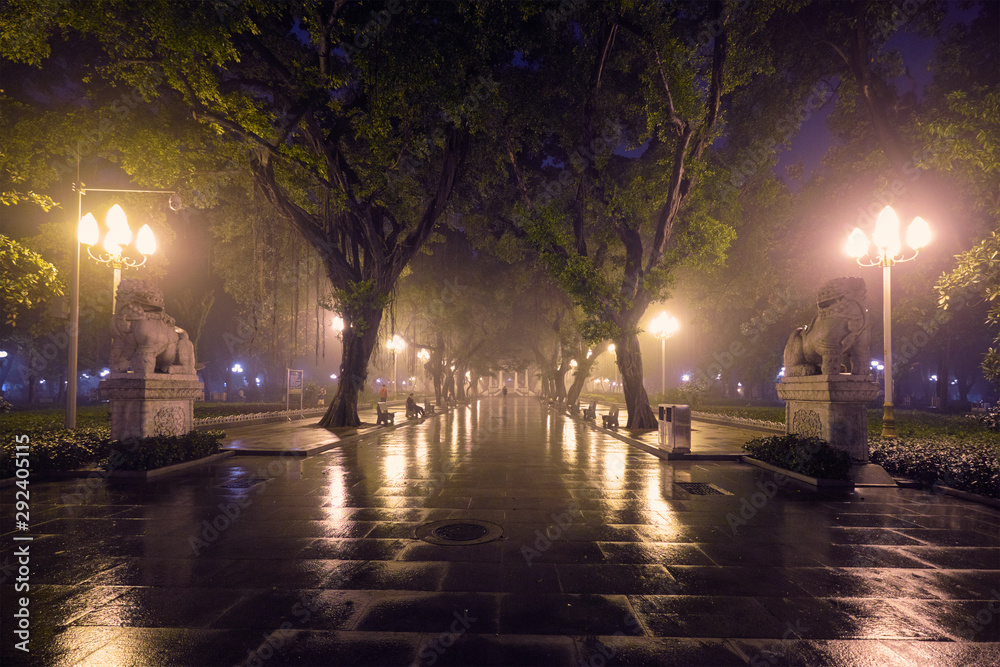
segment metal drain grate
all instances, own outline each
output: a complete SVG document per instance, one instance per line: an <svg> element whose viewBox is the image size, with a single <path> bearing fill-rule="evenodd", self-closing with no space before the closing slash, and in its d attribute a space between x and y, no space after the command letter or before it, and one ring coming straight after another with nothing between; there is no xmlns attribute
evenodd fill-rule
<svg viewBox="0 0 1000 667"><path fill-rule="evenodd" d="M229 481L223 484L219 485L219 488L236 489L246 489L267 481L269 478L245 477L241 477Z"/></svg>
<svg viewBox="0 0 1000 667"><path fill-rule="evenodd" d="M501 526L490 522L473 519L438 521L419 526L415 531L415 537L431 544L448 546L453 545L469 545L480 544L500 539L503 535L503 530Z"/></svg>
<svg viewBox="0 0 1000 667"><path fill-rule="evenodd" d="M451 541L464 542L475 540L480 538L488 534L489 530L485 527L481 525L472 523L455 523L442 526L433 530L432 533L437 537Z"/></svg>
<svg viewBox="0 0 1000 667"><path fill-rule="evenodd" d="M681 482L675 482L674 484L692 495L732 495L732 494L709 483Z"/></svg>

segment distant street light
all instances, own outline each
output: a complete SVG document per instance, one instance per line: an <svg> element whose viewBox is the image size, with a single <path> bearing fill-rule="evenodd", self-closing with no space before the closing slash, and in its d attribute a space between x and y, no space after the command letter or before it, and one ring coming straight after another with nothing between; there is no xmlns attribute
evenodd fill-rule
<svg viewBox="0 0 1000 667"><path fill-rule="evenodd" d="M397 398L398 389L397 384L397 359L398 353L405 349L406 344L404 339L397 334L394 334L390 340L386 344L387 348L393 352L394 371L393 376L393 398Z"/></svg>
<svg viewBox="0 0 1000 667"><path fill-rule="evenodd" d="M615 343L610 343L607 349L614 359L612 363L614 370L615 379L613 384L611 385L613 389L618 380L618 371L616 359L616 347Z"/></svg>
<svg viewBox="0 0 1000 667"><path fill-rule="evenodd" d="M892 207L886 206L878 216L873 234L870 239L860 228L855 228L848 237L846 247L847 254L856 259L859 265L866 267L880 266L883 270L884 375L885 385L882 437L896 437L894 414L891 344L891 268L894 264L915 259L920 249L928 245L931 239L930 227L924 219L917 217L908 225L905 241L913 255L906 256L900 236L900 224L898 216ZM873 244L876 252L870 252Z"/></svg>
<svg viewBox="0 0 1000 667"><path fill-rule="evenodd" d="M650 324L650 331L661 343L661 364L662 394L666 392L665 353L665 341L675 335L679 329L679 322L676 317L670 315L665 312L661 312Z"/></svg>

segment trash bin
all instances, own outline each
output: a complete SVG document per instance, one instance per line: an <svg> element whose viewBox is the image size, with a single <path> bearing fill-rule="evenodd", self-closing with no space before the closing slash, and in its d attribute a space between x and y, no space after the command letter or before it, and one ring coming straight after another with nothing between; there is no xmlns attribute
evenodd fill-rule
<svg viewBox="0 0 1000 667"><path fill-rule="evenodd" d="M691 418L689 405L666 404L659 404L658 408L659 430L659 447L669 453L690 453L691 433Z"/></svg>

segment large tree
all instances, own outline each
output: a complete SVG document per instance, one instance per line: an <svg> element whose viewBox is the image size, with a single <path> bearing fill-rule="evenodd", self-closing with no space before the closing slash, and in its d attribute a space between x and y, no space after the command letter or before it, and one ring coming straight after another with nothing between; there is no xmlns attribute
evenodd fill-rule
<svg viewBox="0 0 1000 667"><path fill-rule="evenodd" d="M559 283L588 316L582 327L587 342L613 339L623 381L629 428L653 428L656 422L645 390L638 339L640 322L650 304L667 299L678 267L720 260L733 237L732 188L728 187L727 166L711 157L714 143L727 131L726 116L758 112L780 94L785 105L793 104L809 94L809 83L792 76L769 76L778 69L772 43L781 3L707 3L703 5L638 2L587 5L557 29L543 53L525 52L524 84L508 95L540 99L545 110L512 114L511 124L522 130L511 135L506 146L521 205L513 213L521 232L532 240ZM773 141L778 116L761 115L753 133Z"/></svg>
<svg viewBox="0 0 1000 667"><path fill-rule="evenodd" d="M402 269L426 240L448 204L480 112L492 93L488 82L495 68L506 66L512 58L503 27L509 6L495 2L481 8L460 3L338 2L249 0L239 3L122 2L118 0L98 0L83 4L54 5L25 29L16 52L25 62L38 62L48 55L47 34L37 26L71 28L97 39L106 54L99 72L140 91L155 109L184 109L204 126L234 141L239 150L210 171L246 170L273 207L315 248L337 297L337 305L346 322L341 384L321 424L328 426L358 425L357 397L366 380L368 362L377 339L382 314ZM206 181L193 169L189 174L203 195ZM143 165L133 163L133 174L141 174ZM4 23L18 23L9 13Z"/></svg>

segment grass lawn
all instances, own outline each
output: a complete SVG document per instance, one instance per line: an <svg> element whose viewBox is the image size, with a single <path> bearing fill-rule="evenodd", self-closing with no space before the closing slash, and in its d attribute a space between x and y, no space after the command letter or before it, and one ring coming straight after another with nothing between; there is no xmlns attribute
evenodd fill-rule
<svg viewBox="0 0 1000 667"><path fill-rule="evenodd" d="M15 433L55 430L64 429L65 412L63 408L46 408L31 410L15 410L2 416L0 433ZM285 410L285 403L217 403L195 402L194 407L194 419L243 414L280 411ZM79 407L77 411L77 429L92 429L110 426L109 406L105 404Z"/></svg>

